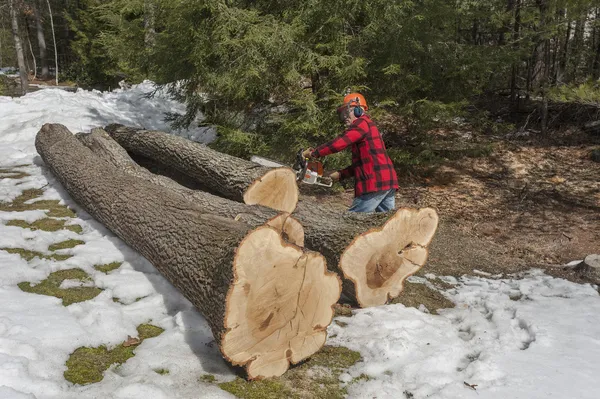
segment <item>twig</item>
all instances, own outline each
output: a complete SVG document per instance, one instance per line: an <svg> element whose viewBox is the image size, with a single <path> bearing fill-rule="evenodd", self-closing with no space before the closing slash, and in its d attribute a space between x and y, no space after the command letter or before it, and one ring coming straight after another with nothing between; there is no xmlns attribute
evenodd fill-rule
<svg viewBox="0 0 600 399"><path fill-rule="evenodd" d="M476 387L479 385L475 384L470 384L466 382L464 382L464 386L469 388L475 391L476 391Z"/></svg>

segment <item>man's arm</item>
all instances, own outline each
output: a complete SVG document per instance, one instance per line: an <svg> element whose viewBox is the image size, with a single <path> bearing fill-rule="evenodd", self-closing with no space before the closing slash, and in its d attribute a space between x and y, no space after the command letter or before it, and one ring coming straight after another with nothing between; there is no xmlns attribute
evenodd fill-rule
<svg viewBox="0 0 600 399"><path fill-rule="evenodd" d="M323 157L339 152L343 150L354 143L359 141L364 138L366 131L358 125L353 127L352 127L346 131L340 136L327 143L320 146L312 152L312 156L316 158Z"/></svg>

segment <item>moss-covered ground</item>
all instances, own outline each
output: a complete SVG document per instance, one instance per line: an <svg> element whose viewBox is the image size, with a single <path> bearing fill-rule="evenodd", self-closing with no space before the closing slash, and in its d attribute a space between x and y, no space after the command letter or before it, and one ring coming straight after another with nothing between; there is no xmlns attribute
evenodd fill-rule
<svg viewBox="0 0 600 399"><path fill-rule="evenodd" d="M42 200L26 203L31 200L38 198L43 195L43 190L39 189L29 189L23 191L20 195L11 202L0 202L0 211L12 211L19 212L31 210L47 210L47 217L75 217L76 215L73 211L64 205L60 205L58 200Z"/></svg>
<svg viewBox="0 0 600 399"><path fill-rule="evenodd" d="M108 264L96 265L94 267L95 269L106 274L107 274L112 271L118 269L122 264L122 262L113 262Z"/></svg>
<svg viewBox="0 0 600 399"><path fill-rule="evenodd" d="M164 331L162 328L148 324L143 324L137 327L139 341L133 344L125 342L111 349L104 346L93 348L82 347L75 350L70 356L66 363L67 369L63 374L66 380L76 384L85 385L101 381L104 377L104 373L112 364L121 365L135 355L134 351L144 340L158 336ZM163 368L158 371L154 370L160 374L166 374Z"/></svg>
<svg viewBox="0 0 600 399"><path fill-rule="evenodd" d="M361 359L360 354L344 347L326 346L306 361L290 369L281 377L255 381L248 381L242 378L237 378L233 381L219 384L220 388L240 398L247 399L277 399L281 398L316 399L340 399L345 397L347 393L346 387L341 384L339 378L342 373ZM203 375L202 380L208 381L207 377Z"/></svg>
<svg viewBox="0 0 600 399"><path fill-rule="evenodd" d="M96 287L75 287L62 289L60 286L64 280L78 280L84 282L89 281L89 275L80 269L70 269L66 270L61 270L50 274L46 279L33 286L30 282L22 282L17 285L22 291L42 295L53 296L62 299L63 305L67 306L74 303L81 302L91 299L97 296L102 290Z"/></svg>
<svg viewBox="0 0 600 399"><path fill-rule="evenodd" d="M438 314L438 309L453 308L455 304L438 291L429 287L425 284L407 282L406 280L404 289L400 296L390 302L395 304L399 303L409 307L419 308L422 303L432 314Z"/></svg>

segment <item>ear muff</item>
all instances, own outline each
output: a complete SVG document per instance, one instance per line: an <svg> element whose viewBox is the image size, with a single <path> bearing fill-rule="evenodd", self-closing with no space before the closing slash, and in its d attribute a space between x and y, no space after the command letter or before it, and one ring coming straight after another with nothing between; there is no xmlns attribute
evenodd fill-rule
<svg viewBox="0 0 600 399"><path fill-rule="evenodd" d="M364 113L364 111L362 107L361 106L357 106L353 108L353 113L356 118L357 118L361 117Z"/></svg>

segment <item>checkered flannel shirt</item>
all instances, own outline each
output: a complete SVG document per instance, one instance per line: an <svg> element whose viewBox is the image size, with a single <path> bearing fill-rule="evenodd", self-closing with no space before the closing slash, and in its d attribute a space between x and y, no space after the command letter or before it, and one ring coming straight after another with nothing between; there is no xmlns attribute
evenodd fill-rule
<svg viewBox="0 0 600 399"><path fill-rule="evenodd" d="M387 154L385 145L376 126L368 116L364 115L356 119L342 135L325 144L321 145L311 154L315 157L322 157L339 152L352 145L352 165L340 171L340 179L355 177L355 196L357 197L363 194L394 189L398 189L397 176L391 160Z"/></svg>

